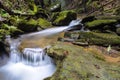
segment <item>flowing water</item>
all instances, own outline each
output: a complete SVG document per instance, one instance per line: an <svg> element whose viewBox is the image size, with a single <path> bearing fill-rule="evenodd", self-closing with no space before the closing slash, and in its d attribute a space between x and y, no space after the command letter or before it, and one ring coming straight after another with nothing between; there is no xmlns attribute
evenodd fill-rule
<svg viewBox="0 0 120 80"><path fill-rule="evenodd" d="M29 34L23 35L16 39L11 39L9 35L6 39L6 40L10 45L10 58L5 60L7 63L6 64L1 66L0 69L0 80L43 80L44 78L52 76L55 71L56 71L56 67L53 60L46 54L46 48L41 48L37 47L31 48L24 48L21 52L18 48L21 43L21 39L22 40L26 38L31 38L36 36L40 38L56 34L61 32L64 31L68 30L70 28L75 25L78 25L80 21L72 21L69 25L69 26L54 28L47 29L42 31ZM5 59L1 60L4 61L4 60Z"/></svg>

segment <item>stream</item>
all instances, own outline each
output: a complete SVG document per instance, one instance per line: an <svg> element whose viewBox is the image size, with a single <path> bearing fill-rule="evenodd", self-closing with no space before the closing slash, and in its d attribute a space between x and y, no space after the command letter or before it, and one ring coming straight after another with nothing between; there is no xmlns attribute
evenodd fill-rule
<svg viewBox="0 0 120 80"><path fill-rule="evenodd" d="M66 31L70 29L74 26L80 24L80 21L78 20L74 20L76 21L73 21L67 26L52 28L41 31L28 34L21 35L19 38L15 39L14 39L9 36L6 37L6 41L8 42L10 46L9 49L10 47L10 53L9 51L10 57L3 56L3 58L0 58L1 59L0 62L0 80L42 80L53 75L54 74L56 70L56 66L52 58L47 55L46 51L47 47L42 48L40 47L28 47L24 48L21 52L19 49L19 47L22 41L24 41L26 39L31 39L33 40L37 38L38 39L42 39L43 37L47 37L53 35L58 34L64 31Z"/></svg>

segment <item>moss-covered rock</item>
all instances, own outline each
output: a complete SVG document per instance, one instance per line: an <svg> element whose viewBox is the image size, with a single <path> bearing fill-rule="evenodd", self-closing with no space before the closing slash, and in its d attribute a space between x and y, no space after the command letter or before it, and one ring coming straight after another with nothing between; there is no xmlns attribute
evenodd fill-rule
<svg viewBox="0 0 120 80"><path fill-rule="evenodd" d="M70 36L74 35L78 34L77 35L79 34L79 37L73 41L77 42L75 43L81 43L79 42L84 43L88 43L88 45L97 45L106 46L110 45L115 46L119 46L120 44L120 37L118 35L109 33L103 33L89 32L68 32L70 33L66 33L65 36L66 37L73 38Z"/></svg>
<svg viewBox="0 0 120 80"><path fill-rule="evenodd" d="M53 24L54 25L63 26L68 25L71 21L76 19L77 18L77 14L73 11L63 11L59 13L53 13L52 18L52 20L51 20Z"/></svg>
<svg viewBox="0 0 120 80"><path fill-rule="evenodd" d="M29 19L31 20L26 21L28 20L24 20L20 22L19 21L18 28L18 29L23 30L21 31L28 32L37 31L37 21L33 19Z"/></svg>
<svg viewBox="0 0 120 80"><path fill-rule="evenodd" d="M56 54L55 52L53 56L53 59L55 59L57 67L57 70L52 77L45 79L46 80L99 80L97 79L101 80L114 79L112 80L117 79L119 79L120 78L119 73L119 65L116 65L112 63L107 63L105 59L105 57L102 53L101 55L97 50L92 50L94 51L87 49L87 50L79 46L71 45L73 44L63 43L58 43L54 46L58 48L52 48L54 53L55 50ZM59 53L61 54L65 53L66 57L63 59L62 60L57 58L56 60L55 56L60 54L58 54L57 55L57 51L62 51ZM51 53L48 53L48 55L51 55ZM118 71L114 71L113 71L114 69ZM111 73L112 71L114 72L112 73ZM64 52L65 51L67 52Z"/></svg>
<svg viewBox="0 0 120 80"><path fill-rule="evenodd" d="M52 26L50 22L44 19L40 18L37 20L39 26L44 29L48 28Z"/></svg>
<svg viewBox="0 0 120 80"><path fill-rule="evenodd" d="M93 20L95 21L85 23L85 26L90 29L96 29L100 28L100 29L104 27L106 25L112 25L118 22L116 21L118 20Z"/></svg>
<svg viewBox="0 0 120 80"><path fill-rule="evenodd" d="M114 34L102 33L88 32L82 32L84 33L80 33L79 39L76 41L82 41L80 40L88 42L89 44L100 45L106 46L110 45L114 45L112 46L116 45L120 45L120 37Z"/></svg>

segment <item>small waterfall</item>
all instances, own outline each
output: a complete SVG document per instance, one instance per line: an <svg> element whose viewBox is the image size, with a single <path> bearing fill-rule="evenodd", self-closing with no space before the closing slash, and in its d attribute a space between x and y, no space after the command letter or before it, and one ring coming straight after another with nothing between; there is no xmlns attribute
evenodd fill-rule
<svg viewBox="0 0 120 80"><path fill-rule="evenodd" d="M1 67L0 68L0 74L1 76L2 74L2 78L0 75L0 78L2 80L42 80L47 77L52 76L52 75L56 70L55 64L54 64L52 59L47 55L45 50L47 49L37 48L23 48L25 49L21 52L19 51L18 46L19 46L21 42L19 38L17 39L11 39L9 36L5 39L9 42L10 46L10 56L9 60L7 64Z"/></svg>
<svg viewBox="0 0 120 80"><path fill-rule="evenodd" d="M44 37L49 36L60 33L64 31L66 31L72 28L75 28L72 26L75 26L79 24L80 24L81 21L79 20L72 20L74 21L70 21L72 22L67 26L56 27L43 30L43 31L36 32L29 34L21 35L22 40L23 39L28 38L32 38L30 37L34 38L36 36L40 38Z"/></svg>
<svg viewBox="0 0 120 80"><path fill-rule="evenodd" d="M46 48L41 48L37 47L33 48L24 48L21 52L18 48L21 43L22 40L26 38L32 38L36 36L40 38L52 35L57 34L64 31L69 30L69 28L71 28L76 25L80 24L80 21L78 20L74 20L76 21L72 21L68 26L64 26L55 28L52 28L41 31L29 34L21 35L19 38L15 39L11 39L10 36L7 36L6 40L10 45L10 56L9 60L7 64L1 67L0 68L0 75L3 75L1 76L0 76L0 80L43 80L44 78L52 76L55 71L56 71L56 67L54 63L53 64L53 60L46 54Z"/></svg>

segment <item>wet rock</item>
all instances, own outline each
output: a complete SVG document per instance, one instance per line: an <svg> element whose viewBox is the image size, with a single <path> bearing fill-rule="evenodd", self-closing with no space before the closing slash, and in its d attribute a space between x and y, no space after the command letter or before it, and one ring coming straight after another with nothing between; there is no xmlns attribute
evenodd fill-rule
<svg viewBox="0 0 120 80"><path fill-rule="evenodd" d="M58 13L53 13L52 18L51 20L53 25L59 26L63 26L68 25L71 21L76 19L77 18L77 14L73 11L63 11L59 13L57 12Z"/></svg>
<svg viewBox="0 0 120 80"><path fill-rule="evenodd" d="M88 16L84 18L83 18L81 22L82 23L90 22L94 20L96 20L95 16Z"/></svg>
<svg viewBox="0 0 120 80"><path fill-rule="evenodd" d="M9 56L9 51L10 53L9 48L8 43L7 45L4 41L0 41L0 57L4 55L5 55Z"/></svg>
<svg viewBox="0 0 120 80"><path fill-rule="evenodd" d="M87 41L86 43L84 42L73 42L73 44L81 46L88 46L89 45Z"/></svg>

